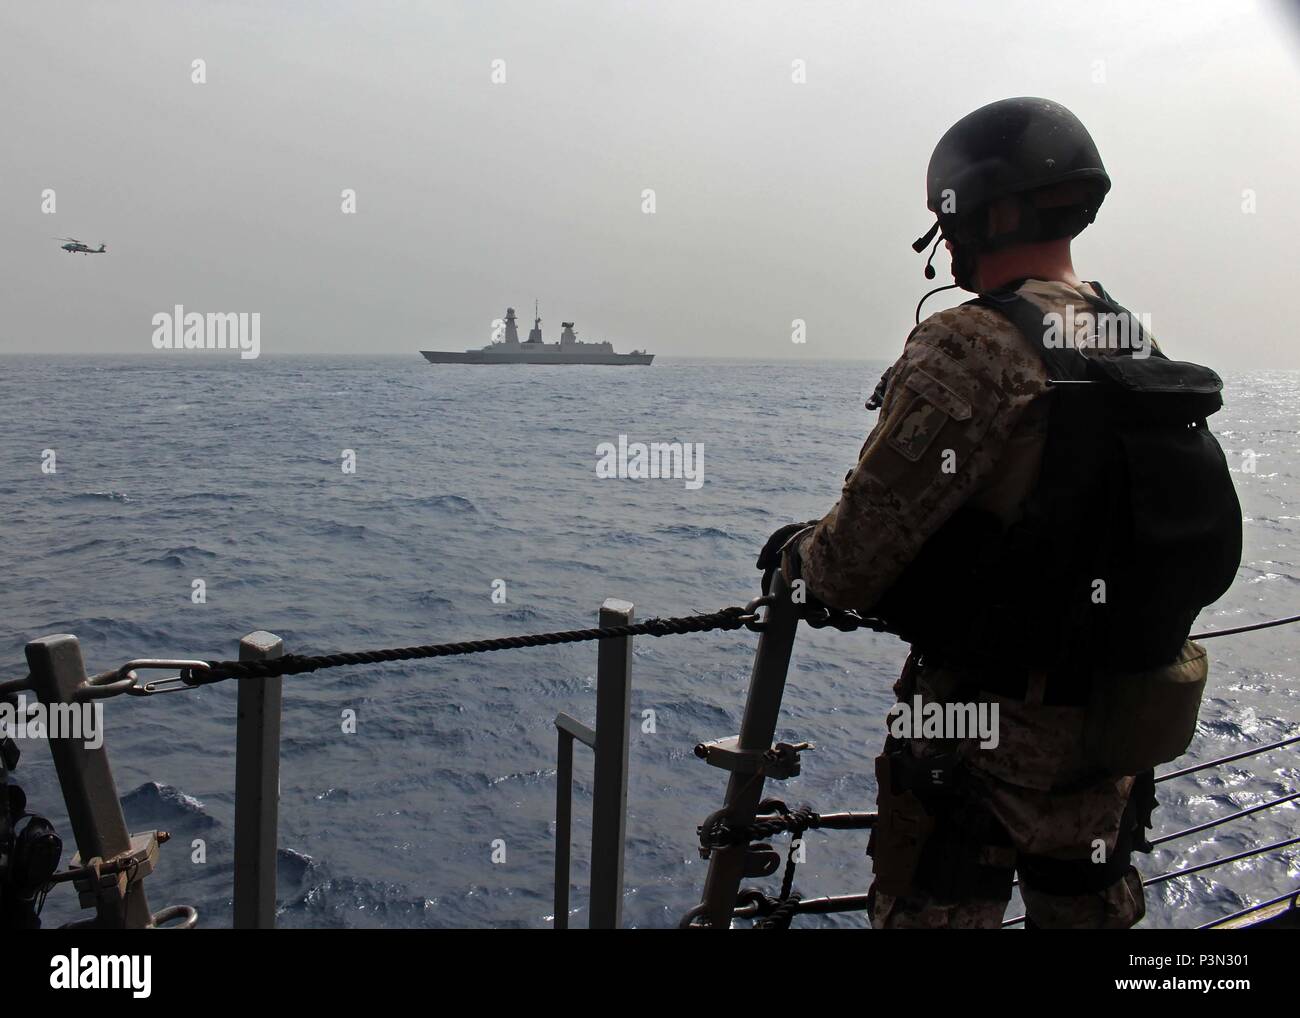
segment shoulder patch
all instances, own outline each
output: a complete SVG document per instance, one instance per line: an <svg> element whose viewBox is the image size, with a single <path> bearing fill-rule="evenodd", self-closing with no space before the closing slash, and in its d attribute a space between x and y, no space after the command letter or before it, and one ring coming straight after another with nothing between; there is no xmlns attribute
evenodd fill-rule
<svg viewBox="0 0 1300 1018"><path fill-rule="evenodd" d="M949 419L949 415L942 409L931 402L923 395L917 393L890 432L887 438L888 445L909 461L918 462Z"/></svg>

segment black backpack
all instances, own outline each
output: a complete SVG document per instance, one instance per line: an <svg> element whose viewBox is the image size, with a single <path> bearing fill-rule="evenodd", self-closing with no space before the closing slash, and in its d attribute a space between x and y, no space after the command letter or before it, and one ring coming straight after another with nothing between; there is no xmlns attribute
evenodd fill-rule
<svg viewBox="0 0 1300 1018"><path fill-rule="evenodd" d="M59 864L62 851L62 841L50 821L26 811L27 799L21 788L10 781L8 772L17 764L20 755L16 744L7 736L0 739L0 930L37 929L41 925L39 915L46 889Z"/></svg>
<svg viewBox="0 0 1300 1018"><path fill-rule="evenodd" d="M963 508L936 534L882 602L880 613L922 652L957 663L980 665L1014 662L1037 667L1144 669L1176 659L1199 611L1219 598L1233 582L1241 557L1242 513L1223 452L1205 420L1222 406L1222 379L1206 366L1170 360L1148 343L1149 356L1135 358L1132 351L1089 357L1070 347L1049 345L1042 310L1009 288L967 302L996 310L1012 321L1043 358L1054 390L1040 477L1021 521L1006 530L987 513ZM1099 298L1087 298L1093 312L1127 316L1131 327L1140 329L1136 320L1093 282Z"/></svg>

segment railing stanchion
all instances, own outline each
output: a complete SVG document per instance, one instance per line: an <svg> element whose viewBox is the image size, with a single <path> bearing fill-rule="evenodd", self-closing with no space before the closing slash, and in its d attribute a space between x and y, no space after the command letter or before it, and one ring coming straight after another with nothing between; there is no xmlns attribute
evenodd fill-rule
<svg viewBox="0 0 1300 1018"><path fill-rule="evenodd" d="M590 928L617 928L621 926L630 730L630 698L632 655L632 637L600 640L598 651L595 758L593 792L590 912ZM602 603L598 622L602 628L631 625L635 608L630 602L611 598Z"/></svg>
<svg viewBox="0 0 1300 1018"><path fill-rule="evenodd" d="M799 618L799 609L792 601L785 579L779 570L774 575L771 592L775 596L767 609L764 626L758 643L737 746L740 752L764 753L772 748ZM711 852L702 901L704 918L715 928L729 928L736 899L744 874L748 845L740 844L716 848ZM729 779L724 805L727 823L734 828L743 828L753 823L763 794L764 778L762 773L733 772Z"/></svg>
<svg viewBox="0 0 1300 1018"><path fill-rule="evenodd" d="M283 677L238 680L236 749L234 859L234 928L274 928L275 924L281 712ZM239 643L239 660L244 661L274 659L283 656L283 640L269 632L258 631L245 636Z"/></svg>
<svg viewBox="0 0 1300 1018"><path fill-rule="evenodd" d="M92 859L110 860L132 851L132 840L125 821L105 747L88 748L84 739L49 737L48 741L82 864L89 864ZM77 704L75 693L84 686L87 677L77 637L61 633L27 643L25 650L34 689L41 702L49 707L59 704ZM102 928L147 928L153 921L142 882L122 874L113 883L99 886L95 896L96 918L93 925ZM82 709L102 703L91 700L91 705L80 705Z"/></svg>
<svg viewBox="0 0 1300 1018"><path fill-rule="evenodd" d="M571 871L572 779L574 736L563 729L557 729L558 745L556 808L556 844L554 890L554 910L553 929L568 929L569 891Z"/></svg>

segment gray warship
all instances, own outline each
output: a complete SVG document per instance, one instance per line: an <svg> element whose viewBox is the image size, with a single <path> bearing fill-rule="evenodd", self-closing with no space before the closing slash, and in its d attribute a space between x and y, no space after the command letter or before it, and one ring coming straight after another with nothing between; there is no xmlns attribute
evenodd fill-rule
<svg viewBox="0 0 1300 1018"><path fill-rule="evenodd" d="M480 349L462 352L421 351L423 357L433 364L513 364L564 365L650 365L655 355L640 351L624 354L616 353L610 342L588 342L578 341L573 322L563 322L559 343L545 343L542 336L540 315L535 311L534 325L526 340L521 342L518 337L515 308L507 308L504 338Z"/></svg>

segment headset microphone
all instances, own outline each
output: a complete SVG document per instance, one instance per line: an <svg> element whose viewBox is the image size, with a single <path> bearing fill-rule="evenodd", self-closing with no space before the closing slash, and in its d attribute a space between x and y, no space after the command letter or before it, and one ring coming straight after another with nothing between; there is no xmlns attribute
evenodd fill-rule
<svg viewBox="0 0 1300 1018"><path fill-rule="evenodd" d="M941 233L935 240L928 259L924 269L924 275L929 281L935 278L936 272L931 263L936 253L939 243L944 239Z"/></svg>

